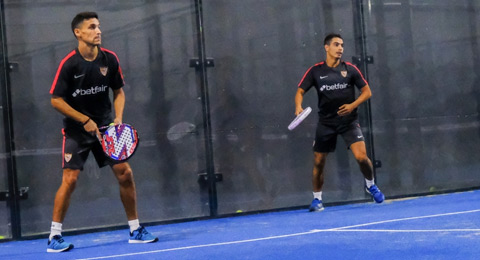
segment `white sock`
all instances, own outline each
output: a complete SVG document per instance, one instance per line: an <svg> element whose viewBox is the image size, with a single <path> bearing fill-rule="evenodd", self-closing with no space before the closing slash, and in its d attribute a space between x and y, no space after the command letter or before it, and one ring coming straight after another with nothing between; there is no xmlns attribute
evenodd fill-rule
<svg viewBox="0 0 480 260"><path fill-rule="evenodd" d="M140 227L139 220L137 219L133 220L128 221L128 224L130 228L130 231L131 233L136 230Z"/></svg>
<svg viewBox="0 0 480 260"><path fill-rule="evenodd" d="M61 235L62 229L62 223L54 222L52 220L51 230L50 237L49 235L49 240L50 240L56 235Z"/></svg>
<svg viewBox="0 0 480 260"><path fill-rule="evenodd" d="M322 201L322 191L318 192L313 192L314 199L318 199L318 200Z"/></svg>
<svg viewBox="0 0 480 260"><path fill-rule="evenodd" d="M369 188L373 185L375 184L373 177L372 180L365 179L367 188Z"/></svg>

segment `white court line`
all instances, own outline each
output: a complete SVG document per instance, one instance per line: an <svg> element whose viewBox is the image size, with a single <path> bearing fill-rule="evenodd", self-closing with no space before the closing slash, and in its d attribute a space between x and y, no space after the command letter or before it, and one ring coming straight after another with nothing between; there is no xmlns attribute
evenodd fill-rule
<svg viewBox="0 0 480 260"><path fill-rule="evenodd" d="M415 230L417 229L411 230L398 230L378 229L342 229L338 230L325 230L321 232L374 232L395 233L418 233L439 232L480 232L480 229L440 229L420 230Z"/></svg>
<svg viewBox="0 0 480 260"><path fill-rule="evenodd" d="M299 236L324 232L480 232L480 229L455 229L433 230L380 230L358 229L349 229L351 228L369 226L379 224L388 223L411 220L448 216L480 212L480 208L476 210L472 210L439 214L404 218L373 222L368 223L321 230L322 229L315 229L307 232L295 233L291 234L244 240L207 244L173 248L141 252L106 256L87 258L75 259L78 260L85 260L104 259L129 256L149 254L173 251L185 250L189 249L209 247L253 242Z"/></svg>
<svg viewBox="0 0 480 260"><path fill-rule="evenodd" d="M447 216L465 214L471 213L480 212L480 208L476 210L464 211L458 212L446 213L431 215L421 216L415 217L411 217L395 219L382 221L368 223L341 227L336 228L328 229L328 231L332 231L346 229L350 228L361 227L379 224L397 222L401 221L412 220L430 218L438 217L443 216ZM315 231L317 230L312 230Z"/></svg>
<svg viewBox="0 0 480 260"><path fill-rule="evenodd" d="M243 240L227 242L216 243L201 245L181 247L166 249L157 250L125 254L114 255L108 256L88 258L76 259L77 260L86 260L101 259L105 259L126 256L130 256L148 254L164 252L173 251L184 250L188 249L199 248L217 246L234 244L238 244L252 242L282 238L297 236L305 235L310 234L317 233L320 231L311 231L284 235L267 237L254 239Z"/></svg>

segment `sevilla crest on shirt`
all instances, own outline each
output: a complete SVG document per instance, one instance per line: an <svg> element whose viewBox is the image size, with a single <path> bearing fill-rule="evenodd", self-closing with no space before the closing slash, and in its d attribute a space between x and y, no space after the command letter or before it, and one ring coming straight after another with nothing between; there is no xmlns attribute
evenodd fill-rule
<svg viewBox="0 0 480 260"><path fill-rule="evenodd" d="M71 160L72 156L72 154L70 153L65 153L64 157L66 162L69 162Z"/></svg>
<svg viewBox="0 0 480 260"><path fill-rule="evenodd" d="M108 71L108 67L100 67L100 73L104 76L106 76Z"/></svg>

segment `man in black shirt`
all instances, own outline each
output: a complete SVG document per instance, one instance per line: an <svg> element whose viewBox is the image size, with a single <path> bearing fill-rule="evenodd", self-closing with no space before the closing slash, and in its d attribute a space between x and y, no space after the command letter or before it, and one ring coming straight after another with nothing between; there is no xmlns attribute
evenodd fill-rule
<svg viewBox="0 0 480 260"><path fill-rule="evenodd" d="M101 35L100 26L97 13L92 12L86 12L77 14L71 24L73 32L78 41L78 47L67 55L61 62L50 90L52 106L65 116L64 121L62 162L63 174L62 183L56 194L54 205L51 230L47 248L47 252L63 252L73 248L73 244L65 242L61 235L62 223L64 219L79 175L91 150L99 167L110 166L119 183L121 199L125 210L130 228L130 234L129 243L143 243L156 242L158 238L149 233L139 223L136 205L136 190L132 170L127 162L115 163L109 161L104 153L98 140L99 132L99 126L122 123L125 100L125 94L122 88L124 84L123 76L118 58L114 52L100 47L101 41ZM110 88L113 93L113 112L109 94ZM116 114L112 119L112 112Z"/></svg>
<svg viewBox="0 0 480 260"><path fill-rule="evenodd" d="M328 153L335 152L337 135L341 135L357 161L361 171L365 178L367 192L371 194L376 203L382 203L385 197L374 183L373 168L372 164L366 153L366 148L363 135L358 120L357 107L371 97L370 87L357 67L350 63L341 60L343 53L343 38L337 34L330 34L325 37L324 44L327 59L309 68L299 83L295 99L295 115L299 114L303 111L302 104L304 94L314 86L317 91L318 99L319 117L313 149L314 153L314 162L312 183L314 198L310 206L309 211L320 211L324 209L322 202L322 190L324 179L324 167ZM354 85L360 90L360 95L356 99Z"/></svg>

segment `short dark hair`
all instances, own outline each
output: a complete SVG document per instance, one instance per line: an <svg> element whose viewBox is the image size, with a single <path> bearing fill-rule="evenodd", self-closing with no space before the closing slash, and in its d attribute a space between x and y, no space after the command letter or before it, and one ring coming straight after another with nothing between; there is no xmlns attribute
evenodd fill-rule
<svg viewBox="0 0 480 260"><path fill-rule="evenodd" d="M324 40L324 45L330 45L332 39L335 38L339 38L343 40L342 36L339 34L333 33L331 33L327 35Z"/></svg>
<svg viewBox="0 0 480 260"><path fill-rule="evenodd" d="M76 38L74 31L75 29L79 27L79 25L85 20L87 20L93 18L99 19L97 13L93 12L80 12L82 13L78 13L73 19L71 23L71 28L74 35Z"/></svg>

